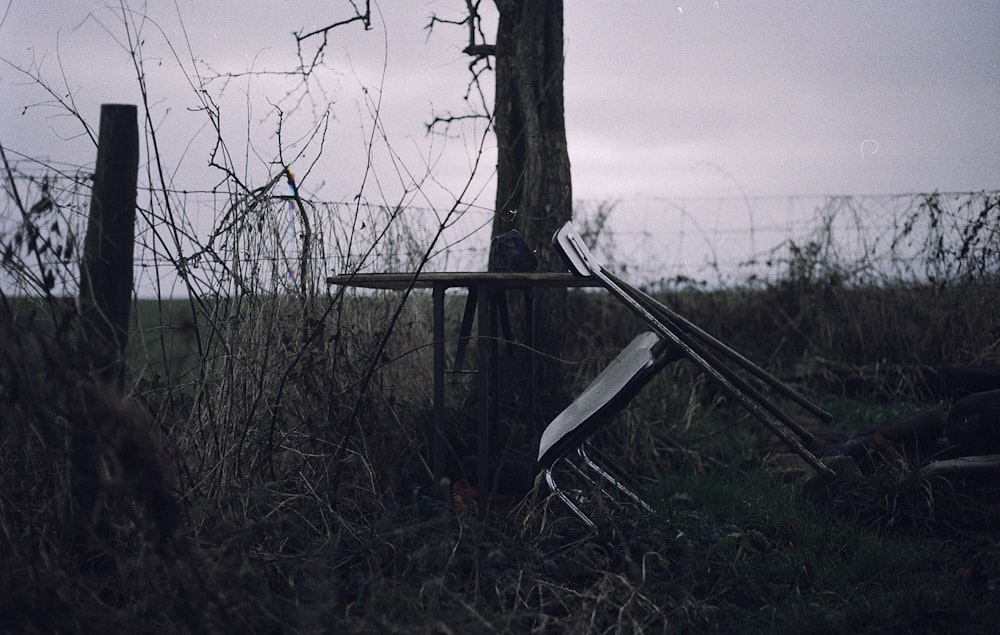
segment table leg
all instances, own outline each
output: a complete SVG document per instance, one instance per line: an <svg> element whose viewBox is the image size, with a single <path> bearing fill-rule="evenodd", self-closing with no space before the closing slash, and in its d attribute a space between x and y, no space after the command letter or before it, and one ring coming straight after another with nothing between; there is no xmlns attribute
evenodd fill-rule
<svg viewBox="0 0 1000 635"><path fill-rule="evenodd" d="M449 496L447 485L444 481L445 473L444 439L445 397L445 359L444 310L445 288L444 284L434 283L433 288L432 328L433 344L433 400L434 404L432 442L432 455L434 486L434 495L448 502Z"/></svg>
<svg viewBox="0 0 1000 635"><path fill-rule="evenodd" d="M501 398L500 385L500 326L498 322L502 321L502 307L505 308L506 299L504 289L500 287L493 287L491 295L491 304L488 323L489 337L489 402L488 430L490 447L500 448L502 442L499 412ZM492 500L498 486L499 470L499 460L492 464L488 462L494 468L490 470L490 500ZM512 345L508 340L508 346Z"/></svg>
<svg viewBox="0 0 1000 635"><path fill-rule="evenodd" d="M529 364L530 372L529 376L530 380L527 392L528 410L528 420L527 433L532 439L539 433L537 419L539 412L536 389L538 382L538 361L534 311L534 291L530 287L524 289L525 317L525 336L527 340L527 348L530 359Z"/></svg>
<svg viewBox="0 0 1000 635"><path fill-rule="evenodd" d="M454 372L462 372L464 368L464 360L469 340L471 336L473 320L477 311L478 301L478 287L470 287L468 291L464 312L459 334L459 339L454 361Z"/></svg>
<svg viewBox="0 0 1000 635"><path fill-rule="evenodd" d="M489 292L488 284L480 284L477 291L479 299L477 352L478 358L477 408L478 490L478 507L480 519L486 520L490 495L490 474L489 463L490 451L491 387L493 379L491 354L495 341L495 322L493 317L495 303Z"/></svg>

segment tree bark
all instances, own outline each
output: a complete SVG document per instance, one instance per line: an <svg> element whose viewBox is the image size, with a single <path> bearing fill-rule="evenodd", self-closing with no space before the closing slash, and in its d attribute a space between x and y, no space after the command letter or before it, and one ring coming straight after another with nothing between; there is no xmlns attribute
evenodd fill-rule
<svg viewBox="0 0 1000 635"><path fill-rule="evenodd" d="M565 271L565 266L551 245L551 237L560 226L572 218L572 196L570 166L565 128L564 101L563 2L559 0L496 0L499 16L496 51L494 123L498 146L496 209L492 232L495 237L517 228L538 257L540 271ZM548 400L562 395L562 376L560 364L552 362L561 356L565 339L566 289L552 289L539 294L535 303L535 324L537 343L543 354L538 382L539 396Z"/></svg>

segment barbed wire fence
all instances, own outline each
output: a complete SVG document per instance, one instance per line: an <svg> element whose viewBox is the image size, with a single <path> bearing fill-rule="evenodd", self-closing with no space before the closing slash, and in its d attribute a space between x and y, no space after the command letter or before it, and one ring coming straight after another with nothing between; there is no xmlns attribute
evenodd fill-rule
<svg viewBox="0 0 1000 635"><path fill-rule="evenodd" d="M787 277L806 279L832 278L847 285L944 285L957 282L996 282L1000 271L1000 190L872 195L668 198L642 197L576 202L575 221L605 264L652 290L690 286L709 288L770 284ZM389 207L360 200L316 201L303 198L300 210L285 191L279 175L250 194L243 192L140 189L135 260L136 293L141 297L177 297L191 294L268 293L311 294L325 292L325 277L335 273L407 271L425 254L446 212L430 207ZM90 183L87 171L24 160L13 164L19 191L29 211L26 218L10 203L13 192L6 193L0 229L3 264L0 281L6 293L30 295L43 289L57 295L74 295L79 274L75 265L86 224ZM469 204L449 219L424 271L473 271L486 269L492 211Z"/></svg>
<svg viewBox="0 0 1000 635"><path fill-rule="evenodd" d="M606 225L629 228L614 231L615 264L634 278L654 287L695 285L713 288L773 283L788 276L813 278L836 276L841 283L853 285L934 284L996 278L1000 258L1000 191L965 192L848 196L797 196L742 198L651 198L617 201Z"/></svg>

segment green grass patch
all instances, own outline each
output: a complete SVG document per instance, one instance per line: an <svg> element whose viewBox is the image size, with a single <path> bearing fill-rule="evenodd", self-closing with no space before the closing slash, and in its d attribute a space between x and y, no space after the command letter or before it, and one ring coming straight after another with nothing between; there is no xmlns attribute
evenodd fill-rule
<svg viewBox="0 0 1000 635"><path fill-rule="evenodd" d="M764 471L743 472L720 470L665 479L660 495L667 502L662 513L672 528L696 541L703 557L698 560L698 575L705 580L703 601L718 607L719 630L747 632L936 632L941 628L976 631L997 618L1000 595L995 587L1000 556L987 550L971 550L954 540L923 536L887 535L876 528L867 528L829 509L823 502L804 498L799 487L783 484Z"/></svg>

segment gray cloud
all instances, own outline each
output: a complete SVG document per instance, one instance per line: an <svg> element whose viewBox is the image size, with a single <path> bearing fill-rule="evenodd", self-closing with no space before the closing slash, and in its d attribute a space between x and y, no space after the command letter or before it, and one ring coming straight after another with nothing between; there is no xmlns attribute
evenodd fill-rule
<svg viewBox="0 0 1000 635"><path fill-rule="evenodd" d="M849 193L994 188L1000 160L1000 18L994 2L726 1L578 0L566 3L566 105L575 193L591 199L629 194L700 195L731 191L733 179L752 194ZM421 3L381 2L382 21L370 32L348 27L331 35L323 95L289 119L301 131L329 99L336 121L316 179L325 181L328 197L350 196L359 184L371 122L366 101L382 93L382 122L401 160L414 170L435 159L445 188L454 189L463 181L479 129L469 126L463 139L428 138L423 127L434 113L461 112L467 76L463 29L439 27L429 39L423 28L430 14L459 15L464 3L444 0ZM13 0L11 15L0 29L0 56L20 65L30 64L29 47L46 60L43 72L57 80L56 33L64 70L83 110L95 121L98 103L138 99L127 54L111 38L122 36L118 17L101 2ZM295 65L293 29L312 28L343 17L350 5L315 1L279 4L250 1L179 2L193 54L220 72L287 69ZM90 161L86 144L59 140L74 133L72 120L48 118L42 109L22 115L23 106L43 98L7 66L0 70L0 129L5 145L22 150ZM198 105L153 23L144 27L149 78L161 133L175 162L204 121L186 110ZM265 157L273 154L273 121L264 118L288 91L289 80L274 76L234 80L227 91L225 127L237 146L251 145ZM149 4L150 17L165 30L189 73L192 67L172 4ZM203 172L208 149L195 144L183 159ZM879 142L878 154L863 156L860 145L867 139ZM724 178L704 165L717 165L732 177ZM377 160L391 166L387 148Z"/></svg>

